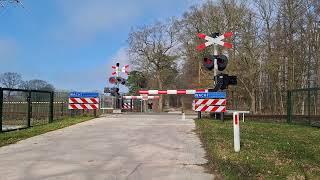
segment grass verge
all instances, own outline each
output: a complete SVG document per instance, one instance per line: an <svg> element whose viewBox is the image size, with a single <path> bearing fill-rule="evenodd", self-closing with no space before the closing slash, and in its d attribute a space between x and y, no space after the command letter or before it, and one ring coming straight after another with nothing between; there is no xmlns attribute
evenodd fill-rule
<svg viewBox="0 0 320 180"><path fill-rule="evenodd" d="M35 126L27 129L20 130L1 133L0 134L0 147L5 145L12 144L25 139L42 134L47 132L52 131L66 127L79 123L95 118L93 117L75 117L73 118L66 118L61 120L57 120L52 123L44 125Z"/></svg>
<svg viewBox="0 0 320 180"><path fill-rule="evenodd" d="M305 126L274 123L268 123L250 122L240 123L241 141L241 149L239 153L235 153L233 147L233 126L232 121L225 121L225 122L203 119L201 120L196 120L196 130L207 153L208 162L206 166L210 172L219 172L228 179L245 179L249 178L258 179L316 179L320 177L320 128L309 127Z"/></svg>

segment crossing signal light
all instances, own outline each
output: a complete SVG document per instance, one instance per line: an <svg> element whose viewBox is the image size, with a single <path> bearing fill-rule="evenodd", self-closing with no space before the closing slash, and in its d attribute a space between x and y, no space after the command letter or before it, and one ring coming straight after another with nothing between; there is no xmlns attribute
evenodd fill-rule
<svg viewBox="0 0 320 180"><path fill-rule="evenodd" d="M110 93L112 96L119 96L120 95L119 90L120 89L116 87L112 87L114 88L111 88Z"/></svg>
<svg viewBox="0 0 320 180"><path fill-rule="evenodd" d="M112 84L116 84L116 80L115 77L110 77L109 79L109 83Z"/></svg>
<svg viewBox="0 0 320 180"><path fill-rule="evenodd" d="M123 84L121 85L125 85L126 84L126 80L124 78L118 77L116 79L118 83Z"/></svg>
<svg viewBox="0 0 320 180"><path fill-rule="evenodd" d="M110 88L106 87L104 89L104 93L110 93L111 92Z"/></svg>
<svg viewBox="0 0 320 180"><path fill-rule="evenodd" d="M209 57L211 58L205 57L203 60L203 64L205 68L211 71L214 67L214 57Z"/></svg>
<svg viewBox="0 0 320 180"><path fill-rule="evenodd" d="M237 85L237 76L230 76L227 74L221 74L223 73L219 74L215 77L216 79L216 85L214 89L212 90L210 91L212 91L216 92L215 91L227 89L229 85Z"/></svg>
<svg viewBox="0 0 320 180"><path fill-rule="evenodd" d="M217 61L218 69L219 71L223 71L227 66L228 62L228 58L224 55L218 55L217 57Z"/></svg>
<svg viewBox="0 0 320 180"><path fill-rule="evenodd" d="M124 78L120 77L110 77L109 79L109 83L112 84L117 84L118 83L124 85L126 84L126 80Z"/></svg>
<svg viewBox="0 0 320 180"><path fill-rule="evenodd" d="M214 61L216 58L217 62L218 70L221 71L223 71L227 66L228 62L228 58L224 55L211 55L213 56L205 57L203 60L203 64L205 68L211 71L213 68L214 70Z"/></svg>

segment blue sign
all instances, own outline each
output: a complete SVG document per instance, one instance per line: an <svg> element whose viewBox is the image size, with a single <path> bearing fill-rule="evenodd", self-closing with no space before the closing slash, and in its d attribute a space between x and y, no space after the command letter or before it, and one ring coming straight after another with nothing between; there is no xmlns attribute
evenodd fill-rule
<svg viewBox="0 0 320 180"><path fill-rule="evenodd" d="M194 96L196 99L225 99L226 97L226 92L208 92L206 93L195 93Z"/></svg>
<svg viewBox="0 0 320 180"><path fill-rule="evenodd" d="M70 92L69 97L72 98L95 98L99 97L99 93L93 92Z"/></svg>

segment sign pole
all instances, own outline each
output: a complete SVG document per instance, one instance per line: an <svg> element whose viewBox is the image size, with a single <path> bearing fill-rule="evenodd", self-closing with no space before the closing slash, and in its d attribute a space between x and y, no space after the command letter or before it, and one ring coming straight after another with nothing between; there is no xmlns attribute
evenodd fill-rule
<svg viewBox="0 0 320 180"><path fill-rule="evenodd" d="M215 78L218 72L218 69L217 60L218 59L214 58L214 78ZM215 43L213 46L214 51L213 55L214 53L214 56L218 56L218 47ZM215 81L214 81L215 83L217 82Z"/></svg>
<svg viewBox="0 0 320 180"><path fill-rule="evenodd" d="M198 119L201 119L201 111L198 111Z"/></svg>
<svg viewBox="0 0 320 180"><path fill-rule="evenodd" d="M213 76L214 81L214 85L218 84L217 83L217 79L216 77L218 73L218 68L217 59L218 58L214 58L214 78ZM219 56L218 55L218 45L214 44L213 45L214 52L213 53L215 57ZM218 113L221 115L219 116L220 120L222 120L223 122L224 118L224 113ZM217 113L215 113L215 118L217 115Z"/></svg>

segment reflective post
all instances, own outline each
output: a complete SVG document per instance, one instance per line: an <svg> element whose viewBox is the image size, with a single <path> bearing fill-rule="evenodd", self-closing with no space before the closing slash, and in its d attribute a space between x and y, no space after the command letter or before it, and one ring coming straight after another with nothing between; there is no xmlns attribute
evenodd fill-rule
<svg viewBox="0 0 320 180"><path fill-rule="evenodd" d="M233 112L233 117L234 133L234 148L235 152L239 152L240 150L240 131L239 122L240 124L239 119L239 113L237 112Z"/></svg>

